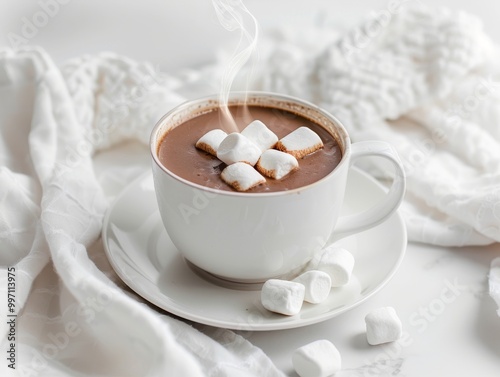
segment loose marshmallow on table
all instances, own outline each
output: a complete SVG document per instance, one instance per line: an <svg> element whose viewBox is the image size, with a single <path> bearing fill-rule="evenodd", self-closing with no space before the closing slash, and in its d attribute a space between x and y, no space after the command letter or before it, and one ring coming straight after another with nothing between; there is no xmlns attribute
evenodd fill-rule
<svg viewBox="0 0 500 377"><path fill-rule="evenodd" d="M341 356L337 348L328 340L317 340L295 350L292 356L292 363L297 374L301 377L325 377L333 375L341 369Z"/></svg>
<svg viewBox="0 0 500 377"><path fill-rule="evenodd" d="M286 315L294 315L300 312L304 300L305 288L302 284L295 282L277 279L270 279L265 282L261 291L261 300L262 304L267 310Z"/></svg>
<svg viewBox="0 0 500 377"><path fill-rule="evenodd" d="M287 153L272 149L264 151L261 156L257 163L256 167L259 172L264 175L276 179L280 179L287 175L291 172L299 168L298 160L293 156Z"/></svg>
<svg viewBox="0 0 500 377"><path fill-rule="evenodd" d="M320 137L314 131L307 127L303 126L290 133L277 142L276 147L277 149L290 154L299 159L320 149L323 147L323 143Z"/></svg>
<svg viewBox="0 0 500 377"><path fill-rule="evenodd" d="M246 191L253 187L266 182L265 178L256 170L251 166L246 163L242 162L238 162L227 166L221 173L221 178L229 185L238 191Z"/></svg>
<svg viewBox="0 0 500 377"><path fill-rule="evenodd" d="M393 307L384 307L371 311L365 318L367 340L370 345L377 345L398 340L402 335L402 323Z"/></svg>
<svg viewBox="0 0 500 377"><path fill-rule="evenodd" d="M323 302L329 295L331 288L331 280L330 276L326 272L315 270L310 270L300 275L292 281L300 283L305 286L305 293L304 300L310 303L317 304Z"/></svg>
<svg viewBox="0 0 500 377"><path fill-rule="evenodd" d="M274 147L278 140L278 138L265 124L258 120L254 120L240 133L249 139L253 142L259 147L262 152Z"/></svg>
<svg viewBox="0 0 500 377"><path fill-rule="evenodd" d="M197 141L196 146L197 148L202 150L214 156L217 156L217 151L219 146L223 139L227 137L227 133L220 129L213 129L205 134Z"/></svg>
<svg viewBox="0 0 500 377"><path fill-rule="evenodd" d="M217 157L222 161L228 165L238 162L244 162L253 166L254 166L260 157L261 153L262 153L259 147L249 139L241 134L236 132L230 134L222 140L217 151Z"/></svg>
<svg viewBox="0 0 500 377"><path fill-rule="evenodd" d="M355 261L354 257L350 252L343 248L331 246L324 249L321 255L317 268L318 270L326 272L330 275L332 287L338 287L347 284L351 276Z"/></svg>

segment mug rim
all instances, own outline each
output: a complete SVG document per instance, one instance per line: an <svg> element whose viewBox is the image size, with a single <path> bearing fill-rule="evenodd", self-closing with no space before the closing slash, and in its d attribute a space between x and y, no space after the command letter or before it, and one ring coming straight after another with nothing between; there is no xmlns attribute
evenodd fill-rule
<svg viewBox="0 0 500 377"><path fill-rule="evenodd" d="M320 114L330 120L339 133L338 137L343 139L344 145L340 145L343 150L341 159L339 163L330 173L318 180L309 184L292 189L279 191L251 193L223 190L204 186L190 181L174 173L164 166L159 159L157 151L158 145L162 139L158 137L159 132L165 120L187 106L199 103L209 103L209 101L214 101L219 104L219 94L213 94L184 101L174 107L166 113L157 121L150 134L150 151L153 161L162 171L178 181L193 188L219 195L242 197L266 197L288 195L294 194L308 189L313 187L328 179L348 163L347 161L351 151L351 140L349 135L343 124L334 116L327 111L310 102L293 96L271 92L263 91L236 91L229 94L228 100L245 96L241 98L252 97L272 97L286 102L290 102L307 107ZM336 140L340 144L342 140ZM306 116L301 113L300 116ZM323 127L322 125L318 124L318 126Z"/></svg>

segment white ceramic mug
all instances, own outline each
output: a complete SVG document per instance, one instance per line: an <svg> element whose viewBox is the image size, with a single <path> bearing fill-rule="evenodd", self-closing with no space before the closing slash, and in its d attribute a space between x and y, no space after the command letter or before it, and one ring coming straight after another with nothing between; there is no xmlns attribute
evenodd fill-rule
<svg viewBox="0 0 500 377"><path fill-rule="evenodd" d="M157 152L159 143L167 131L174 127L181 127L185 121L218 106L218 96L213 96L189 101L173 109L160 119L152 132L150 143L154 184L161 217L169 236L176 247L189 262L207 272L225 280L247 283L261 282L271 278L283 276L298 270L312 258L313 254L335 240L372 227L382 222L396 210L401 202L405 191L405 174L398 155L390 144L380 141L365 141L351 144L347 131L336 118L313 104L289 96L260 92L234 93L229 97L229 105L246 103L250 105L264 104L269 107L291 111L307 118L327 129L337 140L342 150L342 157L338 166L325 177L309 185L285 191L268 193L245 193L226 191L209 188L190 182L172 173L160 163ZM393 183L385 199L373 207L354 215L339 218L344 196L349 168L358 158L370 156L383 157L392 163L395 171ZM191 208L187 217L186 208Z"/></svg>

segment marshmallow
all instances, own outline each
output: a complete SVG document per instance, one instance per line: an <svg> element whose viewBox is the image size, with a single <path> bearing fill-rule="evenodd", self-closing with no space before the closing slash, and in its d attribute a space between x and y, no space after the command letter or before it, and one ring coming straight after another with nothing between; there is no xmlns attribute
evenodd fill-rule
<svg viewBox="0 0 500 377"><path fill-rule="evenodd" d="M235 132L230 134L222 140L217 151L217 157L222 161L228 165L238 162L244 162L253 166L255 165L261 155L261 151L259 147L243 135Z"/></svg>
<svg viewBox="0 0 500 377"><path fill-rule="evenodd" d="M293 281L303 284L305 288L305 293L304 300L308 302L313 304L317 304L323 302L329 295L331 288L331 278L326 272L314 270L310 270L296 277Z"/></svg>
<svg viewBox="0 0 500 377"><path fill-rule="evenodd" d="M278 137L262 122L258 120L254 120L240 133L246 137L253 142L259 147L262 152L274 147L278 140Z"/></svg>
<svg viewBox="0 0 500 377"><path fill-rule="evenodd" d="M350 252L343 248L330 246L323 250L319 262L317 269L325 272L330 275L332 287L338 287L347 284L351 276L355 261L353 256Z"/></svg>
<svg viewBox="0 0 500 377"><path fill-rule="evenodd" d="M221 173L221 178L229 185L238 191L246 191L253 187L265 182L265 178L251 166L243 162L238 162L227 166Z"/></svg>
<svg viewBox="0 0 500 377"><path fill-rule="evenodd" d="M197 148L202 150L214 156L217 156L217 151L222 140L227 137L227 133L220 129L213 129L205 134L197 141L196 146Z"/></svg>
<svg viewBox="0 0 500 377"><path fill-rule="evenodd" d="M367 340L370 345L377 345L398 340L402 335L402 323L393 307L384 307L371 311L365 318Z"/></svg>
<svg viewBox="0 0 500 377"><path fill-rule="evenodd" d="M261 291L261 300L262 304L267 310L286 315L294 315L300 312L304 298L305 288L302 284L295 282L277 279L270 279L265 282Z"/></svg>
<svg viewBox="0 0 500 377"><path fill-rule="evenodd" d="M290 154L299 159L320 149L323 147L323 143L320 137L313 131L310 128L303 126L290 133L277 142L276 147L277 149Z"/></svg>
<svg viewBox="0 0 500 377"><path fill-rule="evenodd" d="M292 363L295 370L300 377L325 377L333 375L341 369L341 356L337 348L328 340L317 340L295 350L292 356Z"/></svg>
<svg viewBox="0 0 500 377"><path fill-rule="evenodd" d="M293 171L299 168L298 160L293 156L287 153L272 149L264 151L261 156L257 163L256 167L259 172L264 175L276 179L280 179L287 175Z"/></svg>

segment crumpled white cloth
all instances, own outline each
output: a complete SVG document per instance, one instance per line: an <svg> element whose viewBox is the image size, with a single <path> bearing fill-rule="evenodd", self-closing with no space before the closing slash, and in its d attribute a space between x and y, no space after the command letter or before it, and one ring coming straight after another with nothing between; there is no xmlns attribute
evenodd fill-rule
<svg viewBox="0 0 500 377"><path fill-rule="evenodd" d="M469 14L411 3L369 18L364 24L332 42L323 36L330 32L325 28L316 30L316 35L285 32L280 43L275 45L260 73L259 88L290 94L310 100L334 114L344 123L354 140L381 139L393 143L402 158L407 175L407 194L401 210L406 222L410 240L440 245L455 246L488 244L500 241L500 63L499 49L483 31L480 20ZM391 174L382 166L375 166L382 177ZM317 48L318 41L327 40L323 48Z"/></svg>
<svg viewBox="0 0 500 377"><path fill-rule="evenodd" d="M0 266L16 266L18 325L18 375L49 376L274 376L282 375L263 352L232 331L197 326L198 329L151 308L121 284L105 259L99 237L104 213L114 195L149 164L146 146L150 130L161 114L185 99L217 91L219 66L187 71L176 77L164 74L149 64L136 62L112 54L79 57L58 68L44 51L32 48L18 51L0 50ZM381 139L392 142L401 154L408 174L408 192L401 209L411 240L443 245L487 244L500 241L500 119L498 51L481 29L480 21L469 15L430 7L404 7L375 25L373 19L341 37L327 26L305 33L284 32L264 49L251 89L273 90L311 100L336 114L349 130L354 140ZM383 165L365 166L383 178L388 174ZM6 349L5 324L1 323L2 349ZM0 285L4 291L6 272L1 269Z"/></svg>
<svg viewBox="0 0 500 377"><path fill-rule="evenodd" d="M499 308L496 313L500 316L500 256L491 262L490 271L488 279L489 285L489 293Z"/></svg>
<svg viewBox="0 0 500 377"><path fill-rule="evenodd" d="M152 77L152 66L109 55L79 58L59 69L41 49L28 49L15 52L6 49L0 53L0 204L0 265L16 267L17 327L17 362L15 371L8 369L2 356L2 375L37 376L76 376L80 375L127 376L283 376L262 351L231 331L206 328L203 333L165 313L157 313L124 288L105 259L99 238L104 213L113 194L106 196L101 183L110 188L118 181L105 172L100 183L94 172L93 157L100 158L94 153L129 138L147 142L150 128L161 114L183 100L175 90L180 81L164 77ZM136 169L122 169L114 174L124 182L141 170L139 164ZM2 351L7 349L6 322L2 320ZM0 284L3 290L7 287L4 267ZM6 318L6 306L2 305L2 318Z"/></svg>

